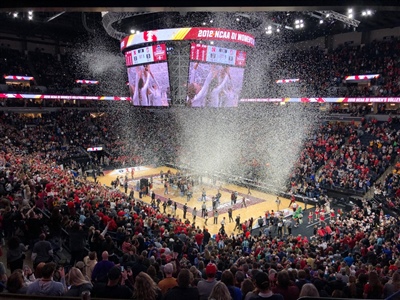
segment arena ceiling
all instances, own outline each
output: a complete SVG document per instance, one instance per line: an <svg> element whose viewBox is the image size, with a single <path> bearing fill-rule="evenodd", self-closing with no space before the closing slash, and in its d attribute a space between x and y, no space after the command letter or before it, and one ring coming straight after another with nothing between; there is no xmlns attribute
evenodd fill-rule
<svg viewBox="0 0 400 300"><path fill-rule="evenodd" d="M112 30L123 35L128 35L132 30L143 31L163 28L186 27L222 27L253 33L259 41L267 42L273 39L282 39L287 42L291 42L311 39L323 36L354 31L366 31L400 26L400 5L398 1L379 1L367 0L363 1L317 0L299 1L298 6L293 6L293 1L283 0L257 1L251 0L246 2L246 6L218 6L208 0L200 1L196 0L190 2L189 6L169 2L171 6L165 6L165 1L151 1L151 7L148 1L138 0L131 3L120 0L108 1L104 0L94 1L81 1L71 0L58 2L41 0L37 1L17 1L2 3L0 7L0 33L11 33L23 36L38 36L55 38L62 40L69 41L86 34L99 33L105 33L101 13L106 11L113 16ZM356 27L332 18L323 18L316 12L331 10L346 16L348 8L352 8L354 12L354 19L359 20L360 24ZM281 27L280 34L267 35L265 29L272 24L274 30ZM298 19L304 20L306 26L300 30L294 30L294 22ZM367 9L373 13L368 16L362 16L362 12ZM33 11L34 16L32 20L28 20L28 11ZM18 17L13 16L18 11ZM322 18L323 24L320 24Z"/></svg>

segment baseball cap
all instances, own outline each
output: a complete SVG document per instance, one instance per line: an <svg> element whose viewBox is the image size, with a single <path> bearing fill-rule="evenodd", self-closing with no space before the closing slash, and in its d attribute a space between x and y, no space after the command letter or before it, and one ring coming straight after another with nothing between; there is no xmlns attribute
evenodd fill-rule
<svg viewBox="0 0 400 300"><path fill-rule="evenodd" d="M120 275L121 277L121 272L122 272L120 267L116 266L115 266L111 268L108 273L108 279L113 280L119 279Z"/></svg>
<svg viewBox="0 0 400 300"><path fill-rule="evenodd" d="M217 270L217 268L215 264L211 263L209 263L206 267L206 274L216 274Z"/></svg>

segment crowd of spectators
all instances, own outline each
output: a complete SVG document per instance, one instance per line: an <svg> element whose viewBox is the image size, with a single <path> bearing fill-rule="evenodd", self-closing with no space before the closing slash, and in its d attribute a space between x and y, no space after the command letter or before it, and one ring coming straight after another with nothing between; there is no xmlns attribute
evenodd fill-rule
<svg viewBox="0 0 400 300"><path fill-rule="evenodd" d="M278 215L265 230L253 237L249 229L232 235L211 233L206 229L181 218L164 213L156 205L152 206L135 200L133 196L85 179L74 169L58 167L57 152L53 148L53 138L42 131L24 133L24 122L12 115L3 115L0 128L1 150L0 192L1 226L7 245L8 268L13 272L6 276L5 267L0 265L4 292L33 295L72 296L79 297L89 291L93 297L132 299L243 299L296 299L300 296L327 296L357 298L382 298L399 291L400 245L399 220L383 214L380 207L372 208L367 205L355 208L318 227L313 237L287 235L278 237L274 236L275 222L279 222ZM70 261L62 266L56 257L63 237L71 255ZM84 122L84 116L69 111L58 116L66 124ZM339 136L346 130L337 123L316 138L317 143L330 138L326 133L332 130ZM32 255L33 269L25 265L26 255ZM35 139L30 148L27 139ZM38 128L45 128L46 123L39 123ZM68 233L68 237L62 236L63 229Z"/></svg>
<svg viewBox="0 0 400 300"><path fill-rule="evenodd" d="M320 127L306 143L291 177L291 192L301 194L311 198L319 198L322 190L327 189L345 191L360 195L367 193L377 180L394 163L399 150L399 132L398 119L390 117L387 122L379 122L375 119L367 120L363 117L360 122L346 122L328 123Z"/></svg>
<svg viewBox="0 0 400 300"><path fill-rule="evenodd" d="M400 92L399 80L400 74L399 56L395 53L399 50L400 41L399 38L373 42L361 46L341 45L335 49L327 50L312 46L309 50L288 49L271 55L271 63L267 71L271 80L266 89L272 97L324 97L328 96L335 97L365 97L398 96ZM347 75L380 74L380 78L372 80L369 85L359 86L353 83L349 84L344 80ZM275 79L300 78L300 83L276 85Z"/></svg>

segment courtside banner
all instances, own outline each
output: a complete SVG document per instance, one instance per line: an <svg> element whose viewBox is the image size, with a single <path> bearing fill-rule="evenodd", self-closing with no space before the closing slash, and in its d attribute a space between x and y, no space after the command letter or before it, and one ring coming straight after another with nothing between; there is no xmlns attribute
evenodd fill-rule
<svg viewBox="0 0 400 300"><path fill-rule="evenodd" d="M26 76L10 75L4 75L5 80L9 80L24 81L29 81L34 80L34 77L30 76Z"/></svg>
<svg viewBox="0 0 400 300"><path fill-rule="evenodd" d="M400 103L400 97L384 97L352 98L345 97L343 98L260 98L246 99L242 99L239 101L243 103L248 102L275 102L308 103L374 103L372 102L379 103Z"/></svg>
<svg viewBox="0 0 400 300"><path fill-rule="evenodd" d="M96 85L99 84L99 81L91 80L75 80L76 83L89 85L96 84Z"/></svg>
<svg viewBox="0 0 400 300"><path fill-rule="evenodd" d="M35 99L58 100L96 100L119 101L131 101L130 97L108 96L88 96L66 95L56 95L34 94L10 94L0 93L0 98L13 99Z"/></svg>
<svg viewBox="0 0 400 300"><path fill-rule="evenodd" d="M346 76L345 79L347 81L362 81L374 79L378 78L381 75L377 74L371 74L367 75L356 75Z"/></svg>
<svg viewBox="0 0 400 300"><path fill-rule="evenodd" d="M139 44L164 41L195 40L204 40L223 41L237 43L252 47L255 47L255 40L254 36L248 33L227 29L217 28L189 27L185 28L162 29L142 32L125 37L121 42L121 52L125 49Z"/></svg>

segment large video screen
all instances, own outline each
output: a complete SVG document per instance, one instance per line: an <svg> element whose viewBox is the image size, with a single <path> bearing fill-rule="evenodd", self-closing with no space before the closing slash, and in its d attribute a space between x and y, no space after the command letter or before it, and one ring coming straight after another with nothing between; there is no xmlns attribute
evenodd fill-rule
<svg viewBox="0 0 400 300"><path fill-rule="evenodd" d="M168 63L166 62L159 63L139 65L128 68L128 75L130 94L134 106L169 106L169 99L170 87L168 71Z"/></svg>
<svg viewBox="0 0 400 300"><path fill-rule="evenodd" d="M244 68L197 62L190 62L189 73L189 79L187 97L187 106L192 107L236 107L238 106L240 94L242 89L244 73Z"/></svg>
<svg viewBox="0 0 400 300"><path fill-rule="evenodd" d="M170 89L167 59L166 46L164 43L155 45L138 48L125 52L125 58L128 69L128 76L130 95L135 106L169 106L169 99Z"/></svg>
<svg viewBox="0 0 400 300"><path fill-rule="evenodd" d="M187 92L187 106L192 107L237 107L243 84L244 70L246 59L246 52L239 50L218 47L209 45L192 43L191 46L188 87Z"/></svg>

